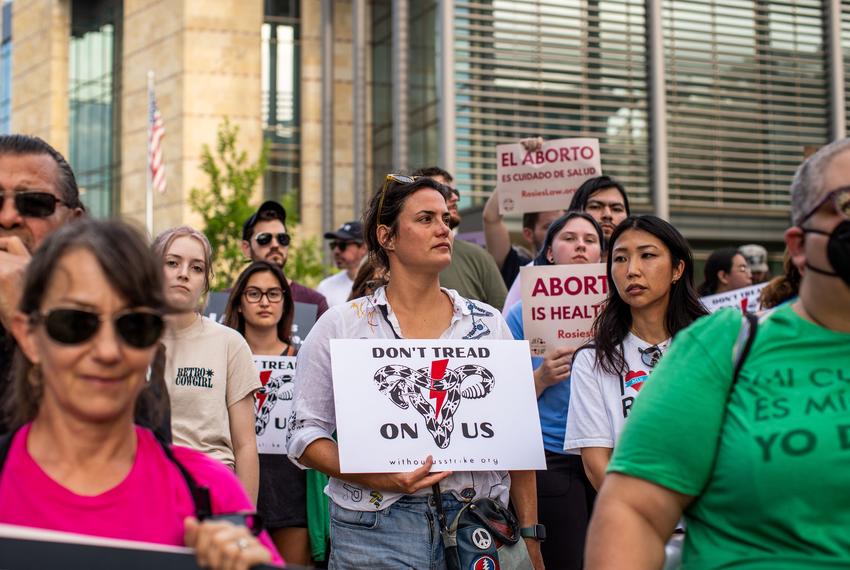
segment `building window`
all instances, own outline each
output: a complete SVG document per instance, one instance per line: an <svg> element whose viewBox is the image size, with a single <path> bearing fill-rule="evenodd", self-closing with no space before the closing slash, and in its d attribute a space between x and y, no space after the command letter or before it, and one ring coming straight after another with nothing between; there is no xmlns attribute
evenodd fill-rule
<svg viewBox="0 0 850 570"><path fill-rule="evenodd" d="M300 184L300 101L299 93L300 75L300 0L266 0L264 21L262 25L261 78L261 108L264 139L269 146L268 168L265 178L265 194L267 198L286 201L287 205L298 208L300 204L299 190Z"/></svg>
<svg viewBox="0 0 850 570"><path fill-rule="evenodd" d="M673 208L720 207L741 209L760 214L786 216L789 205L788 186L808 146L818 146L828 141L828 99L823 40L823 2L815 0L771 1L663 0L664 45L667 92L670 200Z"/></svg>
<svg viewBox="0 0 850 570"><path fill-rule="evenodd" d="M11 102L12 62L12 2L4 2L1 7L0 20L2 26L0 34L0 134L7 134L11 132Z"/></svg>
<svg viewBox="0 0 850 570"><path fill-rule="evenodd" d="M393 170L393 90L396 86L392 83L392 9L390 0L375 0L371 5L371 79L372 126L371 130L372 146L373 180L383 181L385 175Z"/></svg>
<svg viewBox="0 0 850 570"><path fill-rule="evenodd" d="M496 187L495 145L516 142L522 137L541 136L546 140L567 137L591 137L600 139L603 172L621 180L629 190L630 200L637 204L648 202L648 155L644 0L564 0L559 3L539 0L493 0L489 3L462 1L455 2L455 52L457 185L479 203Z"/></svg>
<svg viewBox="0 0 850 570"><path fill-rule="evenodd" d="M91 214L98 217L107 217L113 214L117 206L113 199L118 178L120 154L117 147L120 142L119 85L120 76L121 2L113 0L72 0L69 101L70 105L69 156L81 189L82 200Z"/></svg>

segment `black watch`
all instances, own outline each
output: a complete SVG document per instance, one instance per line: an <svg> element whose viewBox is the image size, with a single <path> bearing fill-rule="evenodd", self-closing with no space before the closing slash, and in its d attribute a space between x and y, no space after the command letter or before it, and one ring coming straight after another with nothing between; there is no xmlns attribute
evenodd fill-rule
<svg viewBox="0 0 850 570"><path fill-rule="evenodd" d="M530 538L535 539L539 541L544 541L546 538L546 529L544 525L540 524L536 524L528 527L524 527L520 529L520 536L523 538Z"/></svg>

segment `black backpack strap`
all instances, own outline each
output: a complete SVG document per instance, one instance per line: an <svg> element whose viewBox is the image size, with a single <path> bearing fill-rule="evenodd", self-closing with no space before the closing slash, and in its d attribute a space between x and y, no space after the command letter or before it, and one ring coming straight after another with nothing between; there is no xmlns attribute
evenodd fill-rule
<svg viewBox="0 0 850 570"><path fill-rule="evenodd" d="M732 380L732 385L736 384L741 370L755 340L759 319L757 315L745 312L743 316L741 328L734 347L733 356L734 370Z"/></svg>
<svg viewBox="0 0 850 570"><path fill-rule="evenodd" d="M1 473L9 452L14 437L17 433L20 428L18 428L10 432L0 435L0 473Z"/></svg>
<svg viewBox="0 0 850 570"><path fill-rule="evenodd" d="M196 517L200 522L212 516L211 499L209 488L198 485L194 478L189 472L175 457L169 445L158 438L156 438L161 447L168 458L178 469L183 477L190 491L195 507Z"/></svg>

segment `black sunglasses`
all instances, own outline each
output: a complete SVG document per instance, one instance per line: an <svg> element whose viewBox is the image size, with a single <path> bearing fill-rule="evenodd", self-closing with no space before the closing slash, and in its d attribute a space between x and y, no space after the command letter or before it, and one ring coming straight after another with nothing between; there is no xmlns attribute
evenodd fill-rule
<svg viewBox="0 0 850 570"><path fill-rule="evenodd" d="M359 242L353 241L333 241L329 243L330 250L334 251L332 250L338 249L342 252L346 251L347 247L351 245L359 245Z"/></svg>
<svg viewBox="0 0 850 570"><path fill-rule="evenodd" d="M71 345L84 343L93 337L100 327L102 320L99 314L81 309L59 308L43 314L36 313L31 316L32 323L42 322L48 335L58 343ZM137 310L116 314L113 322L117 333L126 344L135 348L148 348L154 345L160 338L164 328L164 321L162 316L154 312Z"/></svg>
<svg viewBox="0 0 850 570"><path fill-rule="evenodd" d="M288 233L283 232L274 234L268 232L264 232L257 235L255 239L258 245L263 246L269 245L274 237L280 246L285 247L290 245L291 239Z"/></svg>
<svg viewBox="0 0 850 570"><path fill-rule="evenodd" d="M643 364L651 368L655 366L663 355L662 349L655 345L642 349L638 347Z"/></svg>
<svg viewBox="0 0 850 570"><path fill-rule="evenodd" d="M55 212L57 203L60 203L70 207L66 202L50 193L46 192L19 192L14 195L15 208L22 217L43 218L48 217ZM0 208L1 210L6 199L4 195L0 194Z"/></svg>

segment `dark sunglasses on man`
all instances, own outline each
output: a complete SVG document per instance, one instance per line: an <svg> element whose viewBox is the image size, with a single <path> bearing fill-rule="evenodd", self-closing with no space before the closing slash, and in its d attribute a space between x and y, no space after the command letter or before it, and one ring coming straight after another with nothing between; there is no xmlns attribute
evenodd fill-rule
<svg viewBox="0 0 850 570"><path fill-rule="evenodd" d="M352 241L333 241L328 244L332 252L337 249L341 252L345 252L349 245L359 245L358 242Z"/></svg>
<svg viewBox="0 0 850 570"><path fill-rule="evenodd" d="M278 244L282 247L290 246L291 238L288 234L283 232L274 234L269 232L264 232L256 235L255 239L258 245L263 246L269 245L273 238L277 240Z"/></svg>
<svg viewBox="0 0 850 570"><path fill-rule="evenodd" d="M14 194L14 200L15 208L21 216L35 218L45 218L50 216L55 212L57 203L71 207L68 203L48 192L19 192ZM0 193L0 209L2 209L6 199L4 195Z"/></svg>
<svg viewBox="0 0 850 570"><path fill-rule="evenodd" d="M43 324L49 337L59 343L69 345L82 344L95 336L102 323L101 315L87 310L67 308L57 308L44 313L35 313L30 316L30 321L34 324ZM164 321L162 316L156 312L144 310L131 310L118 313L113 316L113 326L121 340L131 347L141 349L148 348L157 343L164 329Z"/></svg>

